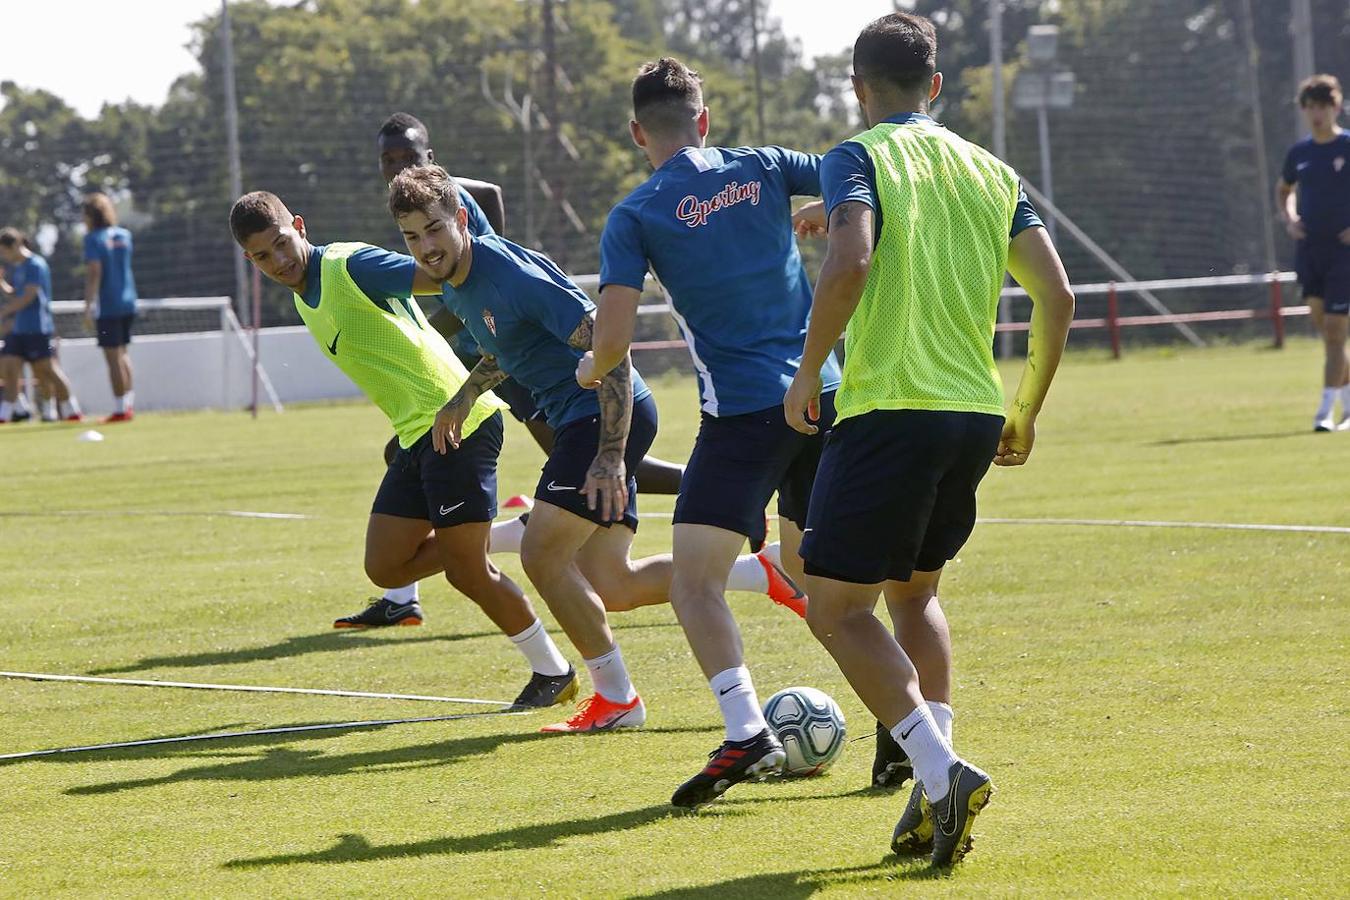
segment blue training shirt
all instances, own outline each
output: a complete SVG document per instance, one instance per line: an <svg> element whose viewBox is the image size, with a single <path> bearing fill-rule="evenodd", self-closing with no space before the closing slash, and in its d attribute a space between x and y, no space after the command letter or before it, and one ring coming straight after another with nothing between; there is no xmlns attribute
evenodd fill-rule
<svg viewBox="0 0 1350 900"><path fill-rule="evenodd" d="M579 419L600 414L596 391L579 388L575 380L575 368L583 353L566 343L584 317L594 312L594 303L547 257L494 235L472 238L472 258L468 276L458 288L446 285L441 297L442 303L460 318L484 352L495 357L500 368L528 390L554 430ZM632 381L635 402L651 394L635 368Z"/></svg>
<svg viewBox="0 0 1350 900"><path fill-rule="evenodd" d="M1282 170L1284 183L1297 186L1297 211L1306 229L1309 241L1320 243L1336 243L1340 232L1350 227L1350 132L1342 131L1331 141L1320 145L1310 137L1293 145L1287 153Z"/></svg>
<svg viewBox="0 0 1350 900"><path fill-rule="evenodd" d="M22 297L33 284L38 287L37 298L17 313L12 333L19 335L51 335L55 332L51 309L51 276L48 264L43 257L33 254L23 261L8 268L8 279L16 296Z"/></svg>
<svg viewBox="0 0 1350 900"><path fill-rule="evenodd" d="M471 236L481 237L496 234L484 211L470 192L457 184L459 201L466 211L468 230ZM466 328L456 333L450 341L451 347L463 356L480 356L480 349Z"/></svg>
<svg viewBox="0 0 1350 900"><path fill-rule="evenodd" d="M137 292L132 267L133 242L131 233L118 225L90 231L84 238L84 262L98 261L102 268L99 289L98 318L118 317L136 313Z"/></svg>
<svg viewBox="0 0 1350 900"><path fill-rule="evenodd" d="M800 256L791 223L791 196L820 194L820 157L775 146L756 148L682 148L610 212L601 241L601 285L614 284L641 290L649 265L671 297L674 316L686 340L700 380L701 408L711 416L733 416L779 406L800 365L812 300L811 285ZM824 391L836 389L841 376L832 353L821 372Z"/></svg>
<svg viewBox="0 0 1350 900"><path fill-rule="evenodd" d="M821 164L821 181L827 216L842 202L855 201L864 203L874 210L874 237L879 235L882 227L882 212L876 191L876 180L874 164L865 148L855 141L849 140L838 145L825 155ZM1023 189L1019 189L1019 195L1011 226L1010 239L1029 227L1043 226L1043 222ZM913 122L935 123L931 117L921 113L906 113L886 118L884 122L903 125Z"/></svg>
<svg viewBox="0 0 1350 900"><path fill-rule="evenodd" d="M410 256L368 245L353 252L347 259L347 271L355 283L372 302L393 313L389 300L411 298L417 266L414 259ZM312 248L306 271L306 285L301 299L312 308L317 308L321 298L321 261L326 245L317 245Z"/></svg>

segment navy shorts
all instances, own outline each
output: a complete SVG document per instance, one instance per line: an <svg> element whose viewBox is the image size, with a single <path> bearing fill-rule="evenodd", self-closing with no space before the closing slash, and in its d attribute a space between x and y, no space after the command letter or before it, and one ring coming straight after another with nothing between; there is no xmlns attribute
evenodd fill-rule
<svg viewBox="0 0 1350 900"><path fill-rule="evenodd" d="M131 341L131 331L135 318L135 314L101 317L96 320L97 334L97 346L104 348L113 348L128 345Z"/></svg>
<svg viewBox="0 0 1350 900"><path fill-rule="evenodd" d="M493 389L493 393L508 404L509 411L521 424L542 417L530 391L512 378L508 377ZM456 355L465 366L471 370L481 359L480 355L461 352L458 348L452 347Z"/></svg>
<svg viewBox="0 0 1350 900"><path fill-rule="evenodd" d="M543 468L534 499L557 506L604 527L615 523L600 520L602 510L588 510L586 494L582 490L599 445L600 421L598 415L575 420L564 425L556 431L553 449ZM638 526L636 477L637 466L645 456L657 433L658 413L654 399L649 395L634 403L629 434L625 454L625 465L628 477L628 504L621 522L635 532Z"/></svg>
<svg viewBox="0 0 1350 900"><path fill-rule="evenodd" d="M387 469L372 506L372 513L425 520L437 529L475 522L490 522L497 514L497 464L502 445L504 425L499 412L482 422L456 449L450 449L443 455L435 451L429 430L411 448L398 450Z"/></svg>
<svg viewBox="0 0 1350 900"><path fill-rule="evenodd" d="M999 416L977 413L915 410L876 410L837 423L826 440L812 496L801 552L807 574L860 584L908 580L913 571L930 572L940 569L961 550L976 521L976 488L993 461L1005 420Z"/></svg>
<svg viewBox="0 0 1350 900"><path fill-rule="evenodd" d="M1337 241L1314 241L1304 240L1297 243L1295 269L1302 292L1305 297L1318 297L1323 300L1325 313L1350 315L1350 247Z"/></svg>
<svg viewBox="0 0 1350 900"><path fill-rule="evenodd" d="M53 353L51 336L43 334L20 334L12 333L5 337L3 346L0 350L0 355L13 356L18 357L29 363L52 357Z"/></svg>
<svg viewBox="0 0 1350 900"><path fill-rule="evenodd" d="M778 494L778 514L801 528L805 528L809 502L827 431L834 421L834 391L821 396L821 417L818 434L807 436L787 426L781 404L760 411L728 417L702 416L699 432L682 480L673 518L674 523L711 525L745 535L755 550L762 546L765 538L764 511L775 490Z"/></svg>

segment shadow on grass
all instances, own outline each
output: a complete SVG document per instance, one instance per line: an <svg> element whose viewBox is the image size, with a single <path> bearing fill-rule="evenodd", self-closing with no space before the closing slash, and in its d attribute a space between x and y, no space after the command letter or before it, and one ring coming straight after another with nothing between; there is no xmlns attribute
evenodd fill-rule
<svg viewBox="0 0 1350 900"><path fill-rule="evenodd" d="M933 869L925 858L887 856L877 863L843 868L805 870L761 874L729 879L711 884L664 890L635 896L644 900L675 900L732 897L742 900L761 898L768 900L798 900L809 897L826 888L880 882L944 880L950 876L950 871Z"/></svg>
<svg viewBox="0 0 1350 900"><path fill-rule="evenodd" d="M1313 432L1306 430L1277 432L1202 436L1166 439L1149 442L1146 446L1175 446L1197 444L1222 443L1276 439L1310 436Z"/></svg>
<svg viewBox="0 0 1350 900"><path fill-rule="evenodd" d="M168 656L146 657L136 662L91 670L88 674L96 676L123 674L159 668L191 668L275 660L306 655L373 647L399 647L415 644L454 642L483 638L503 637L498 631L443 635L424 635L414 636L374 635L366 631L351 632L336 629L328 632L292 637L269 645L231 650L223 650ZM614 631L656 628L678 628L678 622L663 623L643 623L613 626Z"/></svg>

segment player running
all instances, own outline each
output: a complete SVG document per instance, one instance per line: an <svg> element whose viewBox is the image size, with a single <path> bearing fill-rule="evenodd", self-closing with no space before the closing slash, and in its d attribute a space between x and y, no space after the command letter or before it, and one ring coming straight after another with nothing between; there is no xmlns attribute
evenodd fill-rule
<svg viewBox="0 0 1350 900"><path fill-rule="evenodd" d="M509 375L530 389L556 436L535 492L536 505L525 530L521 551L524 569L586 662L596 692L568 720L542 729L547 732L582 732L641 726L647 715L605 617L605 610L667 602L670 589L672 560L668 554L631 561L629 552L638 525L634 472L657 431L657 410L648 388L626 359L605 376L597 391L582 390L575 382L575 368L584 352L591 349L594 304L548 257L495 236L471 237L453 180L438 165L405 169L391 184L389 204L409 249L424 272L445 286L441 301L461 319L485 355L437 418L431 437L441 452L460 445L462 426L476 398ZM797 591L777 569L771 592ZM745 558L762 578L765 569L756 558ZM736 583L731 589L752 590L752 586Z"/></svg>
<svg viewBox="0 0 1350 900"><path fill-rule="evenodd" d="M571 700L577 692L576 675L544 629L520 588L488 560L489 527L497 512L496 471L502 440L502 401L483 391L465 411L459 445L451 452L433 452L431 428L438 412L469 375L426 319L412 295L439 291L408 257L361 243L310 244L303 218L293 215L276 195L260 191L241 196L230 212L230 228L245 255L267 278L294 291L295 308L323 352L386 414L398 435L400 450L388 467L374 501L367 529L365 566L368 577L379 586L406 584L443 571L449 583L476 603L530 663L531 678L514 703L522 707L544 707Z"/></svg>
<svg viewBox="0 0 1350 900"><path fill-rule="evenodd" d="M665 289L697 370L702 419L674 514L672 604L725 721L725 739L702 770L673 793L672 804L689 808L710 802L736 783L779 772L786 758L782 745L766 724L744 657L740 634L724 595L728 575L746 538L756 547L765 539L764 508L777 490L783 565L801 569L797 552L824 435L800 435L783 421L780 399L799 368L812 291L793 236L790 199L794 195L820 196L819 157L777 147L731 149L704 147L710 124L699 75L669 56L643 65L633 83L632 139L645 153L654 173L611 211L601 240L601 289L593 351L582 358L576 374L578 384L592 388L627 359L643 284L649 266ZM829 426L840 369L831 354L812 373L823 378L822 426ZM793 609L804 616L806 603L795 597Z"/></svg>
<svg viewBox="0 0 1350 900"><path fill-rule="evenodd" d="M1289 149L1276 185L1276 208L1290 236L1296 241L1296 275L1325 345L1323 391L1314 419L1314 431L1350 430L1350 360L1346 348L1350 317L1350 136L1337 123L1343 99L1341 85L1333 75L1313 75L1300 85L1297 100L1312 134ZM1339 422L1333 416L1338 393L1342 404Z"/></svg>
<svg viewBox="0 0 1350 900"><path fill-rule="evenodd" d="M82 415L68 379L53 354L52 339L55 330L51 309L51 274L46 260L28 249L24 232L8 227L0 231L0 259L7 271L7 278L0 276L0 334L4 334L4 343L0 351L0 378L4 386L0 401L0 424L13 421L24 363L31 367L35 379L51 386L56 397L44 401L43 420L81 421ZM58 404L59 412L50 408L53 403Z"/></svg>
<svg viewBox="0 0 1350 900"><path fill-rule="evenodd" d="M929 849L935 866L957 862L968 849L973 819L994 792L990 776L956 756L950 740L950 640L936 594L943 567L965 543L976 521L975 489L990 465L1021 466L1032 450L1036 420L1064 347L1075 303L1059 258L1021 190L1017 174L991 154L944 129L926 114L941 88L933 24L920 16L895 13L868 24L855 43L853 85L870 129L830 151L821 162L821 180L828 212L828 243L800 369L783 401L787 422L806 435L819 431L821 386L817 373L846 325L845 358L834 426L813 489L803 542L809 625L866 705L887 727L913 763L917 783L891 841L896 852ZM1001 383L992 356L996 310L1006 268L1027 291L1034 303L1025 370L1005 422ZM877 599L883 593L899 628L899 643L873 614Z"/></svg>
<svg viewBox="0 0 1350 900"><path fill-rule="evenodd" d="M111 200L103 193L95 192L83 198L82 211L87 232L84 241L84 258L86 265L85 306L85 326L96 330L98 346L103 349L115 402L114 412L102 421L106 423L130 421L134 414L134 396L131 364L128 351L136 312L137 294L132 267L133 244L131 232L117 224L117 216Z"/></svg>

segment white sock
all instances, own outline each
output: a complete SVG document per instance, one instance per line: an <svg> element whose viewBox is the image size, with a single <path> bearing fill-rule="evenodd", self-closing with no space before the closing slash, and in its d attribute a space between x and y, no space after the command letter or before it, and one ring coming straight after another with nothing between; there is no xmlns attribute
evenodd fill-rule
<svg viewBox="0 0 1350 900"><path fill-rule="evenodd" d="M125 398L125 395L114 397L115 403L114 412L120 414L125 413L127 405Z"/></svg>
<svg viewBox="0 0 1350 900"><path fill-rule="evenodd" d="M616 646L612 650L596 658L584 660L596 692L611 702L626 704L631 702L637 695L624 663L620 649Z"/></svg>
<svg viewBox="0 0 1350 900"><path fill-rule="evenodd" d="M892 735L910 758L917 778L923 783L925 793L931 801L936 802L946 796L950 787L948 772L952 764L958 762L958 758L942 734L928 706L924 705L918 707L890 730Z"/></svg>
<svg viewBox="0 0 1350 900"><path fill-rule="evenodd" d="M571 667L544 628L541 621L537 619L532 625L518 634L510 636L510 640L527 659L533 672L549 676L558 676L566 674Z"/></svg>
<svg viewBox="0 0 1350 900"><path fill-rule="evenodd" d="M14 404L9 401L0 400L0 421L8 421L12 416L14 412Z"/></svg>
<svg viewBox="0 0 1350 900"><path fill-rule="evenodd" d="M759 554L768 559L773 563L781 567L782 563L781 542L774 542L765 545Z"/></svg>
<svg viewBox="0 0 1350 900"><path fill-rule="evenodd" d="M383 598L393 603L400 605L405 605L419 600L419 591L418 582L414 582L406 586L387 589L384 593Z"/></svg>
<svg viewBox="0 0 1350 900"><path fill-rule="evenodd" d="M1318 421L1331 415L1339 390L1338 388L1324 388L1322 392L1322 398L1315 417Z"/></svg>
<svg viewBox="0 0 1350 900"><path fill-rule="evenodd" d="M727 584L727 590L761 593L768 593L768 576L763 563L760 559L753 555L743 555L738 557L733 565Z"/></svg>
<svg viewBox="0 0 1350 900"><path fill-rule="evenodd" d="M15 405L16 409L21 412L31 412L26 394L22 389L22 385L21 388L17 394Z"/></svg>
<svg viewBox="0 0 1350 900"><path fill-rule="evenodd" d="M57 401L53 398L49 398L43 402L42 407L43 411L42 414L44 418L51 419L57 418Z"/></svg>
<svg viewBox="0 0 1350 900"><path fill-rule="evenodd" d="M949 745L952 744L952 730L954 715L952 707L944 703L936 701L927 701L926 704L936 723L940 732Z"/></svg>
<svg viewBox="0 0 1350 900"><path fill-rule="evenodd" d="M1341 409L1342 411L1342 418L1350 417L1350 383L1340 388Z"/></svg>
<svg viewBox="0 0 1350 900"><path fill-rule="evenodd" d="M742 741L755 736L767 727L748 669L744 665L722 671L710 679L710 686L721 710L725 723L727 740Z"/></svg>
<svg viewBox="0 0 1350 900"><path fill-rule="evenodd" d="M523 515L506 521L495 523L491 526L488 550L489 554L508 553L519 553L526 525Z"/></svg>
<svg viewBox="0 0 1350 900"><path fill-rule="evenodd" d="M134 408L134 390L127 390L122 399L125 405L125 410L130 410Z"/></svg>

